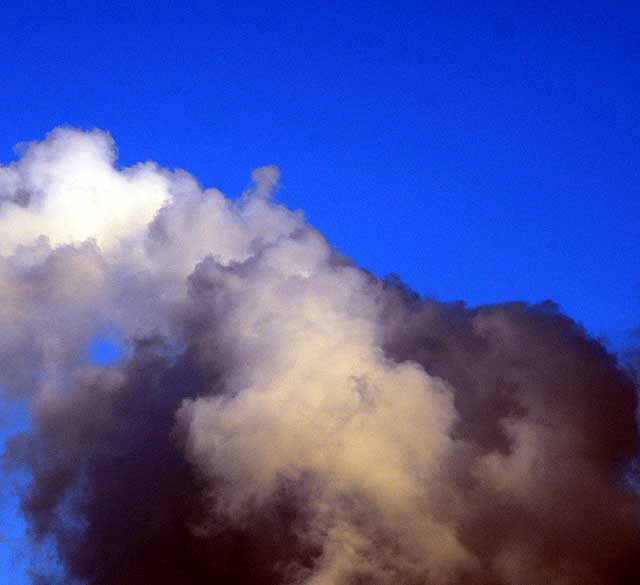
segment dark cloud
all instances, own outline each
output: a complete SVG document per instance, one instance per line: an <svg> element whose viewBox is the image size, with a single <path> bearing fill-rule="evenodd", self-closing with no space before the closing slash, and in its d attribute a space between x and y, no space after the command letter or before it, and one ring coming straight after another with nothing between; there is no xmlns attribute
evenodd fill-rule
<svg viewBox="0 0 640 585"><path fill-rule="evenodd" d="M244 526L235 526L210 514L202 484L181 452L174 428L174 415L182 399L203 392L206 385L199 368L185 355L168 359L160 343L150 340L136 343L135 354L123 369L93 368L82 375L63 402L41 407L35 417L34 431L11 440L6 457L15 464L26 465L33 477L23 497L22 508L37 541L51 537L69 576L91 584L204 583L280 583L290 561L310 559L313 552L296 538L296 525L305 521L285 489L270 509L252 514Z"/></svg>
<svg viewBox="0 0 640 585"><path fill-rule="evenodd" d="M526 557L518 571L525 582L537 574L541 582L612 583L633 582L640 574L638 528L639 510L637 493L622 478L638 452L637 425L633 415L637 406L636 392L629 373L619 368L615 357L550 302L535 306L516 303L468 309L462 304L442 304L430 301L410 303L388 330L386 349L396 360L416 360L426 371L451 382L459 419L452 432L474 445L473 460L456 469L474 512L460 524L461 539L490 565L501 555L518 552ZM504 476L495 478L476 463L491 461ZM537 451L527 459L527 439ZM489 571L486 582L503 582ZM521 427L528 429L524 437L510 430ZM485 582L475 574L470 577L472 583Z"/></svg>

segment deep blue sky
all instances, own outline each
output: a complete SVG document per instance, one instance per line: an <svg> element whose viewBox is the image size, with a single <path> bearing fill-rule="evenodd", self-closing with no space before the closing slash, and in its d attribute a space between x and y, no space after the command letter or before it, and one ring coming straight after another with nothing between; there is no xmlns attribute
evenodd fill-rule
<svg viewBox="0 0 640 585"><path fill-rule="evenodd" d="M280 201L302 209L338 248L378 274L396 272L420 292L478 303L510 299L554 299L595 333L621 338L627 329L640 324L640 180L640 8L611 3L569 2L350 2L345 6L324 2L214 2L186 5L133 3L104 8L59 2L34 2L27 8L5 7L1 24L2 90L0 160L10 160L14 143L41 137L56 124L111 130L119 146L123 165L147 159L192 171L203 183L236 195L245 187L252 167L276 162L284 172Z"/></svg>
<svg viewBox="0 0 640 585"><path fill-rule="evenodd" d="M635 2L310 2L111 3L105 8L89 3L41 2L5 4L0 22L0 161L12 160L14 143L42 137L59 124L110 130L119 145L121 165L148 159L193 172L204 184L238 196L255 166L276 162L284 174L279 200L302 210L337 248L380 276L394 271L416 290L445 300L464 299L473 304L516 299L536 301L552 298L596 335L607 335L618 348L632 340L627 333L640 324L640 6ZM0 584L7 565L0 551Z"/></svg>

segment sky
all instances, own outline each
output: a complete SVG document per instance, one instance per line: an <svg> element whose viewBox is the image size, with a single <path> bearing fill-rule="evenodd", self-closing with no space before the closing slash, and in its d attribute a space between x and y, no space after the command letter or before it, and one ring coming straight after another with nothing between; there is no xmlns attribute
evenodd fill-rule
<svg viewBox="0 0 640 585"><path fill-rule="evenodd" d="M252 168L277 164L283 173L277 200L304 213L338 250L380 277L394 272L419 294L476 305L517 299L535 302L551 299L595 336L604 337L614 350L634 343L633 331L640 326L640 117L640 9L636 3L558 2L297 2L117 3L41 2L5 5L0 25L2 104L0 111L0 163L16 160L15 144L41 139L58 125L110 131L118 146L120 166L151 159L166 167L187 169L203 184L237 197L248 187ZM0 582L20 584L14 557L21 528L11 497L0 507ZM118 349L99 339L86 355L98 363L115 358ZM21 414L7 409L2 436L27 424Z"/></svg>

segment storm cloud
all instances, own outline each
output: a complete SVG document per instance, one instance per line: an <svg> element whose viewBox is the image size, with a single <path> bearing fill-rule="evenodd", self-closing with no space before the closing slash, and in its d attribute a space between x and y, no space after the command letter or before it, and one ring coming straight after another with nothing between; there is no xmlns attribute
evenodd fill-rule
<svg viewBox="0 0 640 585"><path fill-rule="evenodd" d="M66 581L94 585L138 584L375 585L595 585L632 583L640 578L640 499L629 478L637 453L636 390L630 373L599 343L549 301L534 306L520 302L472 308L418 297L397 278L378 279L339 253L302 216L272 201L280 173L273 166L253 172L254 186L234 201L215 189L204 189L186 171L169 171L149 162L126 168L116 167L115 145L108 134L59 127L43 141L29 144L18 161L0 169L0 384L12 399L29 402L33 428L8 440L4 463L29 475L21 500L33 547L53 545ZM87 363L86 346L106 329L117 332L126 350L119 361L106 367ZM54 579L34 571L34 584Z"/></svg>

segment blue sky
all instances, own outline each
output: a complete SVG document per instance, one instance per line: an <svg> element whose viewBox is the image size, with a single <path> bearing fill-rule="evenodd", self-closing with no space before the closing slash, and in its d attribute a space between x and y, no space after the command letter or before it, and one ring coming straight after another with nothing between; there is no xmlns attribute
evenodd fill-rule
<svg viewBox="0 0 640 585"><path fill-rule="evenodd" d="M13 144L41 137L60 124L110 130L119 146L121 165L152 159L171 168L187 168L206 186L216 186L232 196L242 192L254 167L275 162L283 172L279 201L302 210L332 243L362 266L380 275L395 272L420 293L475 304L516 299L535 301L553 299L594 334L606 336L616 349L633 341L630 332L640 325L640 116L640 9L636 3L556 2L300 2L110 3L107 8L84 3L40 2L4 6L0 29L2 85L0 161L14 160ZM0 583L21 583L9 574L9 538L0 544ZM0 517L4 532L19 531L13 504L5 502ZM6 415L4 426L19 425L18 415ZM100 347L87 353L100 360Z"/></svg>

